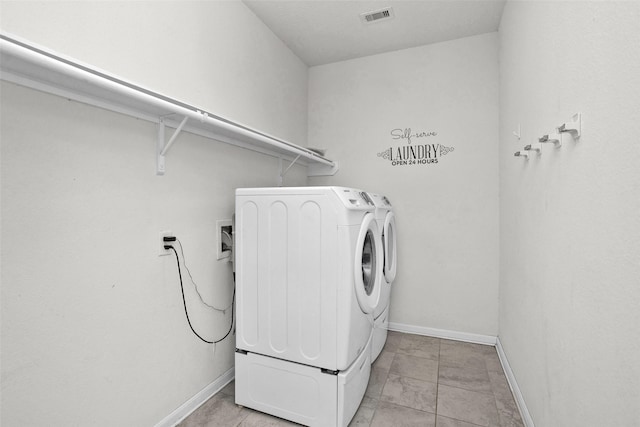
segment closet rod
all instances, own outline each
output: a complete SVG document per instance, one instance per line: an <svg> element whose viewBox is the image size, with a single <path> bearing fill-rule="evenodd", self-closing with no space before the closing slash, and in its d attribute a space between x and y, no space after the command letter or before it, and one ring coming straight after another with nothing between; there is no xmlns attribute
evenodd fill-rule
<svg viewBox="0 0 640 427"><path fill-rule="evenodd" d="M207 125L238 141L285 153L294 156L298 155L319 166L321 165L336 169L336 163L319 155L315 152L197 108L193 106L133 84L37 47L4 34L0 34L0 50L2 54L2 71L46 85L61 89L75 90L79 86L90 86L89 90L81 91L80 95L91 98L104 97L105 101L118 103L129 108L127 101L132 100L161 111L162 115L175 114ZM65 86L64 81L58 81L52 72L72 80L72 85ZM98 88L100 93L91 93L91 89ZM111 94L119 95L115 100ZM29 64L26 68L21 62ZM105 89L108 95L104 96Z"/></svg>

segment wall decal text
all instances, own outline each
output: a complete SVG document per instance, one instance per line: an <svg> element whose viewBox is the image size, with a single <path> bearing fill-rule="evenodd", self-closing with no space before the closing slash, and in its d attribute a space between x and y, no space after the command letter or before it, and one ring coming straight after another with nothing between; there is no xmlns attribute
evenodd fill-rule
<svg viewBox="0 0 640 427"><path fill-rule="evenodd" d="M431 164L437 164L442 156L454 151L454 147L449 147L439 143L421 144L412 144L413 140L424 138L436 137L439 134L435 131L423 131L413 132L411 128L397 128L390 131L391 138L394 140L401 140L407 144L394 147L390 147L386 150L377 154L381 158L390 162L394 166L426 165Z"/></svg>
<svg viewBox="0 0 640 427"><path fill-rule="evenodd" d="M408 144L411 144L411 138L421 138L433 136L437 136L437 132L433 131L427 132L418 132L412 133L412 128L406 128L404 129L394 129L390 132L392 136L392 139L406 139Z"/></svg>

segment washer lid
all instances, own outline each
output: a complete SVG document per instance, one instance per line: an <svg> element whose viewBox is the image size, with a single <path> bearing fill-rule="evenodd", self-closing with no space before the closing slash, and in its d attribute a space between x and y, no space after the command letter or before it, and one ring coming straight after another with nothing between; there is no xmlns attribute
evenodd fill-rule
<svg viewBox="0 0 640 427"><path fill-rule="evenodd" d="M397 262L397 254L396 233L395 216L393 212L388 212L385 219L383 230L384 260L384 272L385 280L389 283L393 282L396 276Z"/></svg>
<svg viewBox="0 0 640 427"><path fill-rule="evenodd" d="M373 214L367 214L364 218L356 243L356 250L354 260L354 283L356 296L361 310L365 313L371 313L377 305L380 297L381 273L384 260L382 242L375 218Z"/></svg>

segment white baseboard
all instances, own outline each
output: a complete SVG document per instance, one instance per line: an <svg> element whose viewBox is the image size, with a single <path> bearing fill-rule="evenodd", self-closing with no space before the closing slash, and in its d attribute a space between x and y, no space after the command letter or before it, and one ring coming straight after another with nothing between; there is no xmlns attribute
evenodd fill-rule
<svg viewBox="0 0 640 427"><path fill-rule="evenodd" d="M404 324L393 322L389 322L389 330L428 336L459 341L495 346L496 345L497 337L493 336L461 332L418 326Z"/></svg>
<svg viewBox="0 0 640 427"><path fill-rule="evenodd" d="M526 427L535 427L531 416L526 405L522 394L507 359L499 338L497 339L496 348L497 352L508 382L515 399L523 421Z"/></svg>
<svg viewBox="0 0 640 427"><path fill-rule="evenodd" d="M183 420L210 398L218 392L225 386L233 380L235 376L235 368L231 368L191 398L158 423L157 423L155 427L173 427Z"/></svg>

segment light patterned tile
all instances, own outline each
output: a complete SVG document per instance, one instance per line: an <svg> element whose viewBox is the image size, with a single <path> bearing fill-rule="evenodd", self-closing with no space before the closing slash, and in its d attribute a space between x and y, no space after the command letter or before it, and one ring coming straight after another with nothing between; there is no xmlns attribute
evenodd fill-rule
<svg viewBox="0 0 640 427"><path fill-rule="evenodd" d="M486 369L485 357L489 354L490 348L488 350L484 345L465 343L443 340L440 347L440 362L443 366L464 367L472 367L478 369Z"/></svg>
<svg viewBox="0 0 640 427"><path fill-rule="evenodd" d="M437 384L406 377L401 377L396 375L390 374L386 382L380 399L387 402L427 412L436 413L436 406Z"/></svg>
<svg viewBox="0 0 640 427"><path fill-rule="evenodd" d="M240 427L293 427L300 425L280 418L256 411L252 410L250 414L237 426Z"/></svg>
<svg viewBox="0 0 640 427"><path fill-rule="evenodd" d="M436 338L418 335L406 334L404 335L401 340L396 353L435 360L439 360L440 344L440 339Z"/></svg>
<svg viewBox="0 0 640 427"><path fill-rule="evenodd" d="M493 352L485 355L485 361L488 371L493 372L504 372L499 358L497 352L494 347Z"/></svg>
<svg viewBox="0 0 640 427"><path fill-rule="evenodd" d="M488 373L495 398L500 420L501 427L523 427L523 422L512 392L504 373L501 368L499 371L490 370Z"/></svg>
<svg viewBox="0 0 640 427"><path fill-rule="evenodd" d="M234 397L226 394L218 393L211 398L178 425L181 427L223 427L236 426L241 422L249 415L251 411L235 404Z"/></svg>
<svg viewBox="0 0 640 427"><path fill-rule="evenodd" d="M487 355L492 354L495 350L495 346L486 344L479 344L461 341L451 340L445 339L441 339L441 344L447 346L454 346L458 348L468 352L472 352L481 355Z"/></svg>
<svg viewBox="0 0 640 427"><path fill-rule="evenodd" d="M487 370L483 367L469 366L464 368L440 365L438 383L468 390L492 394L492 387Z"/></svg>
<svg viewBox="0 0 640 427"><path fill-rule="evenodd" d="M493 395L475 392L447 386L439 384L438 389L437 405L438 415L475 424L486 427L499 427L500 425L495 399Z"/></svg>
<svg viewBox="0 0 640 427"><path fill-rule="evenodd" d="M400 406L385 402L379 402L378 406L375 412L371 426L372 427L435 427L435 414L421 411L410 408Z"/></svg>
<svg viewBox="0 0 640 427"><path fill-rule="evenodd" d="M365 396L352 420L349 425L349 427L369 427L372 421L378 402L377 400Z"/></svg>
<svg viewBox="0 0 640 427"><path fill-rule="evenodd" d="M224 387L218 392L221 394L229 395L231 396L235 396L235 381L232 381Z"/></svg>
<svg viewBox="0 0 640 427"><path fill-rule="evenodd" d="M402 339L405 334L400 332L394 331L388 331L387 339L384 346L383 351L387 351L395 353Z"/></svg>
<svg viewBox="0 0 640 427"><path fill-rule="evenodd" d="M406 355L396 354L394 358L389 372L404 377L409 377L425 381L435 382L436 384L438 376L438 361Z"/></svg>
<svg viewBox="0 0 640 427"><path fill-rule="evenodd" d="M373 364L371 368L377 368L388 371L390 369L395 353L387 350L383 350Z"/></svg>
<svg viewBox="0 0 640 427"><path fill-rule="evenodd" d="M507 399L513 400L513 396L506 377L503 373L497 372L488 372L489 377L493 392L496 398Z"/></svg>
<svg viewBox="0 0 640 427"><path fill-rule="evenodd" d="M476 427L479 425L470 423L445 417L444 417L438 415L436 418L436 427Z"/></svg>
<svg viewBox="0 0 640 427"><path fill-rule="evenodd" d="M369 380L365 393L365 396L375 399L378 399L381 393L388 375L388 370L376 368L372 368Z"/></svg>
<svg viewBox="0 0 640 427"><path fill-rule="evenodd" d="M511 394L501 397L496 395L496 401L501 427L523 427L523 422L518 408L513 396Z"/></svg>
<svg viewBox="0 0 640 427"><path fill-rule="evenodd" d="M375 409L378 403L378 400L365 396L362 401L360 405L362 407L366 407Z"/></svg>

